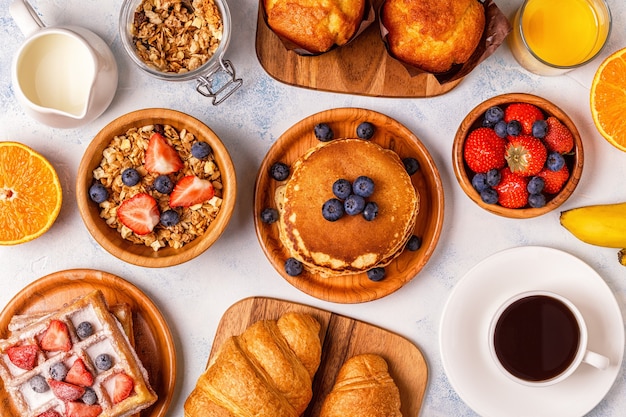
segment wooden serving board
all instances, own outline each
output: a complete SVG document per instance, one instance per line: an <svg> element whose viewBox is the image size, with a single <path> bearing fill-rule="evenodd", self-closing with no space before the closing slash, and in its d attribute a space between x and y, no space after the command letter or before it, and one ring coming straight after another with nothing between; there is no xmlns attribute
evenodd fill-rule
<svg viewBox="0 0 626 417"><path fill-rule="evenodd" d="M252 297L240 301L231 306L224 314L218 326L207 366L228 337L241 334L249 326L257 321L267 319L277 319L283 314L289 312L298 312L310 314L321 323L322 354L321 363L313 382L313 398L303 416L308 417L318 416L325 398L332 388L339 369L347 359L357 354L372 353L381 355L388 362L390 374L399 388L401 399L401 410L404 417L417 417L424 399L428 376L427 364L420 350L411 342L405 338L382 328L324 310L301 304L266 297Z"/></svg>
<svg viewBox="0 0 626 417"><path fill-rule="evenodd" d="M277 80L290 85L324 91L383 97L414 98L435 96L443 94L451 90L461 82L463 78L441 85L432 74L420 73L412 77L401 63L389 56L381 37L378 19L354 40L348 44L321 55L313 56L302 56L287 49L277 35L269 29L263 17L262 6L259 4L256 38L256 53L261 65L268 74ZM377 11L384 0L372 0L373 7Z"/></svg>

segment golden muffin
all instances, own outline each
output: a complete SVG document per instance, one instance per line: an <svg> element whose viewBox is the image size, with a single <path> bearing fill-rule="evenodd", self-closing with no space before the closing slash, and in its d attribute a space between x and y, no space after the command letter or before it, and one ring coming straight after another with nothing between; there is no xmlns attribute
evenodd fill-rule
<svg viewBox="0 0 626 417"><path fill-rule="evenodd" d="M313 148L294 163L292 175L283 188L278 190L277 205L281 214L279 219L281 241L293 257L300 261L310 271L326 277L360 273L375 267L385 266L401 253L412 234L419 209L419 197L399 156L391 150L385 149L373 142L360 139L337 139ZM324 203L335 196L333 192L333 183L339 179L346 179L352 183L358 176L367 176L374 181L374 193L367 199L378 204L378 215L372 220L367 220L361 215L345 215L336 221L326 220L321 212Z"/></svg>
<svg viewBox="0 0 626 417"><path fill-rule="evenodd" d="M479 44L485 25L485 13L483 5L477 0L386 0L383 6L381 20L388 33L386 39L388 48L392 55L399 60L428 72L439 73L450 70L454 64L464 64L471 56Z"/></svg>
<svg viewBox="0 0 626 417"><path fill-rule="evenodd" d="M263 0L263 6L265 10L269 27L277 34L311 53L320 53L325 52L335 45L341 46L348 42L356 33L363 18L365 7L365 0Z"/></svg>

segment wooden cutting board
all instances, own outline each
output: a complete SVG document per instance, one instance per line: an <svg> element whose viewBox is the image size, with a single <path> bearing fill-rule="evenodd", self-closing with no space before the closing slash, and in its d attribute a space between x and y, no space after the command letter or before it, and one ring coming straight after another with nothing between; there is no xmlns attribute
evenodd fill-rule
<svg viewBox="0 0 626 417"><path fill-rule="evenodd" d="M259 4L256 38L256 53L261 65L270 76L286 84L318 90L371 96L407 98L429 97L443 94L451 90L461 82L463 78L441 85L433 75L422 73L412 77L402 64L389 56L381 37L378 18L368 28L349 44L318 56L301 56L292 51L287 50L277 35L269 29L263 17L261 6ZM373 7L377 11L384 0L372 0Z"/></svg>
<svg viewBox="0 0 626 417"><path fill-rule="evenodd" d="M411 342L405 338L382 328L324 310L301 304L266 297L252 297L240 301L231 306L224 314L218 326L209 359L210 361L228 337L241 334L246 328L258 320L269 319L277 319L286 312L297 312L308 313L317 319L321 324L322 356L320 366L313 382L313 398L303 416L308 417L318 416L324 399L331 389L341 365L349 358L357 354L368 353L375 353L380 355L388 362L390 374L398 386L401 397L401 409L403 417L414 417L418 416L424 398L428 376L427 364L420 350Z"/></svg>

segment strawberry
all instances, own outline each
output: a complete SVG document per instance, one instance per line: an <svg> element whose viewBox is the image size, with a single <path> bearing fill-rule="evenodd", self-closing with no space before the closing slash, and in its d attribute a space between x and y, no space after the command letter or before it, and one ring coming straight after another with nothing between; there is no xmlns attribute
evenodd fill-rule
<svg viewBox="0 0 626 417"><path fill-rule="evenodd" d="M214 187L210 181L202 179L192 175L184 177L177 182L170 196L169 205L172 207L187 207L207 201L213 197L215 193Z"/></svg>
<svg viewBox="0 0 626 417"><path fill-rule="evenodd" d="M505 158L511 171L516 174L524 176L531 176L537 174L543 167L547 158L547 150L543 143L537 138L527 135L521 135L514 137L510 137L506 149Z"/></svg>
<svg viewBox="0 0 626 417"><path fill-rule="evenodd" d="M163 174L168 174L176 172L181 169L184 165L176 150L171 146L165 137L158 133L154 133L150 139L145 154L145 159L144 163L147 170L152 173Z"/></svg>
<svg viewBox="0 0 626 417"><path fill-rule="evenodd" d="M52 409L45 411L44 412L37 415L36 417L62 417L62 415L58 412Z"/></svg>
<svg viewBox="0 0 626 417"><path fill-rule="evenodd" d="M41 349L49 352L60 351L64 351L66 352L70 350L72 346L67 325L63 322L59 320L52 320L42 336L40 340L40 345Z"/></svg>
<svg viewBox="0 0 626 417"><path fill-rule="evenodd" d="M504 116L504 121L508 123L513 120L520 122L522 129L522 134L528 135L532 135L532 126L535 121L544 119L544 116L541 110L537 107L529 103L512 103L505 109Z"/></svg>
<svg viewBox="0 0 626 417"><path fill-rule="evenodd" d="M485 173L492 169L498 169L504 167L505 163L505 154L506 140L498 136L493 129L485 127L481 127L474 130L467 136L464 146L464 159L469 168L476 173Z"/></svg>
<svg viewBox="0 0 626 417"><path fill-rule="evenodd" d="M66 413L67 417L96 417L102 413L102 407L96 404L90 405L80 402L68 402L66 405Z"/></svg>
<svg viewBox="0 0 626 417"><path fill-rule="evenodd" d="M117 211L117 216L121 223L130 229L135 233L139 235L144 235L150 233L159 222L160 218L160 212L156 200L148 194L144 193L140 193L121 203Z"/></svg>
<svg viewBox="0 0 626 417"><path fill-rule="evenodd" d="M550 194L555 194L559 192L562 188L569 178L570 174L567 165L565 165L558 171L552 171L546 168L545 168L540 172L536 175L543 178L545 183L544 192Z"/></svg>
<svg viewBox="0 0 626 417"><path fill-rule="evenodd" d="M32 344L26 344L28 345L14 346L7 349L7 354L11 362L16 366L22 369L27 370L32 370L36 366L37 362L37 357L39 350L39 346Z"/></svg>
<svg viewBox="0 0 626 417"><path fill-rule="evenodd" d="M65 402L70 401L74 401L82 397L85 392L85 388L72 384L65 382L52 379L48 379L48 384L56 397Z"/></svg>
<svg viewBox="0 0 626 417"><path fill-rule="evenodd" d="M546 119L547 126L548 126L546 135L543 140L548 150L557 152L562 154L570 152L574 146L574 140L571 131L557 118L551 116Z"/></svg>
<svg viewBox="0 0 626 417"><path fill-rule="evenodd" d="M523 207L527 204L529 194L527 190L527 185L528 179L524 177L511 172L510 168L505 168L501 170L501 180L494 188L498 194L498 203L502 206L508 208L519 208Z"/></svg>
<svg viewBox="0 0 626 417"><path fill-rule="evenodd" d="M77 358L69 370L65 379L66 382L84 387L89 387L93 385L94 379L92 375L86 367L84 362L81 358Z"/></svg>
<svg viewBox="0 0 626 417"><path fill-rule="evenodd" d="M126 374L122 372L117 374L112 378L114 379L113 400L114 404L121 402L129 396L133 390L134 386L134 382L132 378Z"/></svg>

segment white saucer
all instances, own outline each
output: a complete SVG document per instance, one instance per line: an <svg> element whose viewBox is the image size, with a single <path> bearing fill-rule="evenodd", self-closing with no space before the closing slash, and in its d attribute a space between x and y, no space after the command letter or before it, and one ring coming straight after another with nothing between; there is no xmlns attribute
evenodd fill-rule
<svg viewBox="0 0 626 417"><path fill-rule="evenodd" d="M619 372L624 352L624 325L620 309L613 294L602 278L590 267L576 257L556 249L529 246L504 250L489 257L475 266L457 283L445 305L440 326L440 348L444 369L452 386L465 403L480 415L501 417L514 416L582 416L595 407L611 388ZM602 371L583 363L566 381L547 387L527 387L512 381L497 368L490 355L488 344L488 329L491 318L500 304L516 293L538 289L552 291L561 294L572 301L582 313L587 324L589 337L588 348L609 357L609 368Z"/></svg>

